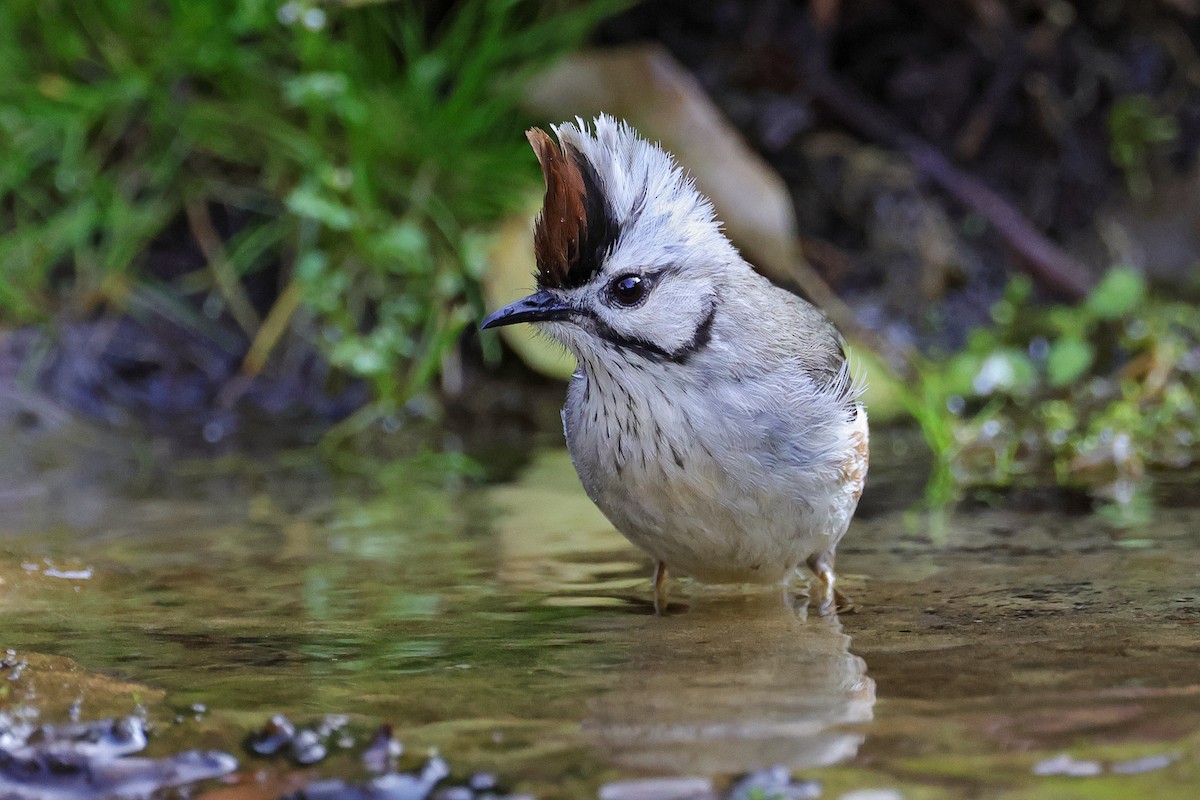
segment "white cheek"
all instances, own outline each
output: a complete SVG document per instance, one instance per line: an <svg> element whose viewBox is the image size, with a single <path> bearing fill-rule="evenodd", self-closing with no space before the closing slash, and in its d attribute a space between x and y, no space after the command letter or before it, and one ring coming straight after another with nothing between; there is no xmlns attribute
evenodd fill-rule
<svg viewBox="0 0 1200 800"><path fill-rule="evenodd" d="M693 337L695 329L705 315L705 309L698 296L690 292L672 291L663 291L648 298L643 305L624 313L614 312L612 316L621 317L618 321L611 323L613 328L628 335L651 342L667 351L673 351L687 344Z"/></svg>

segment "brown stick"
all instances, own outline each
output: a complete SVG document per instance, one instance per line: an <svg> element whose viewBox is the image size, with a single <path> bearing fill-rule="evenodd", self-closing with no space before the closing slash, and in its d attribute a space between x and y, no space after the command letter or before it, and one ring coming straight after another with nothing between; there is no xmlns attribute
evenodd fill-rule
<svg viewBox="0 0 1200 800"><path fill-rule="evenodd" d="M1019 84L1029 61L1028 53L1024 40L1006 26L1004 34L1005 54L1000 60L980 100L974 107L955 140L955 154L961 162L973 160L991 135L1003 105Z"/></svg>
<svg viewBox="0 0 1200 800"><path fill-rule="evenodd" d="M246 334L252 338L256 335L260 321L230 262L223 243L213 224L205 202L201 200L186 202L185 212L193 237L207 261L216 287L226 303L231 316Z"/></svg>
<svg viewBox="0 0 1200 800"><path fill-rule="evenodd" d="M918 170L962 203L981 215L1021 257L1019 265L1042 289L1065 300L1078 301L1086 295L1093 283L1093 276L1085 266L1038 231L1020 211L982 181L958 169L938 151L918 137L904 132L896 120L861 96L851 87L842 82L821 64L810 61L801 77L805 89L818 101L850 127L884 145L902 151Z"/></svg>

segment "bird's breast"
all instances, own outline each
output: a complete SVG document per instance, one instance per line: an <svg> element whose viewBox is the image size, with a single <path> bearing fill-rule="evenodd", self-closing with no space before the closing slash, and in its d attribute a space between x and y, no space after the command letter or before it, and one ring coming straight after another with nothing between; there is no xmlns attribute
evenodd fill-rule
<svg viewBox="0 0 1200 800"><path fill-rule="evenodd" d="M669 373L617 378L608 372L585 370L573 380L564 412L564 427L571 455L587 494L628 539L680 571L718 582L776 580L845 531L838 505L840 453L823 453L822 426L812 424L803 411L773 408L734 386L726 390L672 381Z"/></svg>

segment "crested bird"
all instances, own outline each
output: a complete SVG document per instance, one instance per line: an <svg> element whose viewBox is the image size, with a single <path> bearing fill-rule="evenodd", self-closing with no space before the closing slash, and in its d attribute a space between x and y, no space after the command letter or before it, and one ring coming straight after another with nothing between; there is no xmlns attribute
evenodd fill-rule
<svg viewBox="0 0 1200 800"><path fill-rule="evenodd" d="M806 565L815 576L820 613L851 607L835 586L835 551L850 522L865 483L868 461L868 418L839 333L818 308L758 274L724 235L713 206L670 154L615 118L602 114L589 125L580 119L551 127L558 141L538 127L527 132L545 179L545 196L533 232L537 291L488 315L481 328L529 322L567 348L578 360L562 414L567 447L586 493L624 536L655 559L655 608L664 608L666 570L707 583L787 583Z"/></svg>

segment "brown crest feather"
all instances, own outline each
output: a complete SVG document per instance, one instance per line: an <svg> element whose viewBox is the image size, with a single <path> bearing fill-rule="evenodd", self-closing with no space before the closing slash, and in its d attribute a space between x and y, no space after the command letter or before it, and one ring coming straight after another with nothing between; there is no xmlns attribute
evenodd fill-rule
<svg viewBox="0 0 1200 800"><path fill-rule="evenodd" d="M535 221L534 248L539 288L573 288L584 284L600 267L600 260L616 238L618 227L592 165L570 144L559 145L542 129L534 127L525 132L541 165L546 187L542 210Z"/></svg>
<svg viewBox="0 0 1200 800"><path fill-rule="evenodd" d="M534 246L539 285L547 287L564 287L571 264L578 260L580 239L586 223L584 203L585 188L582 175L574 158L566 156L550 136L542 129L534 127L525 133L536 154L542 170L546 186L542 210L535 221Z"/></svg>

